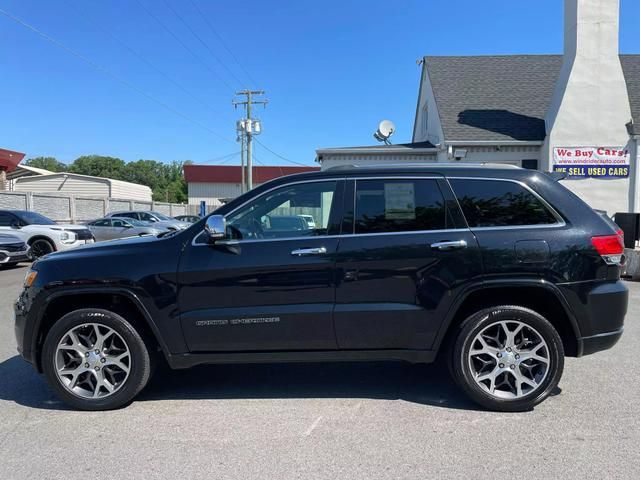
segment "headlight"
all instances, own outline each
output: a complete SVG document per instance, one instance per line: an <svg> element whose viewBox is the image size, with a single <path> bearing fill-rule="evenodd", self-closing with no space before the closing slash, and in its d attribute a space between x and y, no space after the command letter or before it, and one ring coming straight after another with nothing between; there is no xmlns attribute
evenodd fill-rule
<svg viewBox="0 0 640 480"><path fill-rule="evenodd" d="M66 243L72 243L76 240L76 236L75 233L67 231L63 231L60 236L61 240L62 241Z"/></svg>

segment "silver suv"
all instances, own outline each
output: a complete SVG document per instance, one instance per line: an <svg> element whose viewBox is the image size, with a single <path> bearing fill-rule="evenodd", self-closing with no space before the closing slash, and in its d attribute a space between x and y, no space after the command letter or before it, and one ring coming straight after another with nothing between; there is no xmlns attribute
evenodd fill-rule
<svg viewBox="0 0 640 480"><path fill-rule="evenodd" d="M131 218L147 222L155 227L164 228L168 230L181 230L191 226L191 224L177 220L159 212L153 211L117 211L108 213L105 217L120 217Z"/></svg>

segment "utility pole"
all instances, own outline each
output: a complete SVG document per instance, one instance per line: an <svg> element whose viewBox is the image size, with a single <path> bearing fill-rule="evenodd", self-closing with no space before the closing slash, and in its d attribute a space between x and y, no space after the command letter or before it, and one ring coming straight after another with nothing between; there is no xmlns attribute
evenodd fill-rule
<svg viewBox="0 0 640 480"><path fill-rule="evenodd" d="M268 102L268 99L254 99L253 95L260 97L266 93L262 90L243 90L235 93L238 96L244 96L245 100L233 100L232 103L236 109L238 105L244 105L246 112L246 120L240 122L242 126L243 139L246 138L246 151L247 155L246 159L247 169L246 181L247 191L253 189L252 162L252 136L261 133L261 126L260 121L252 118L252 106L255 104L261 104L265 107Z"/></svg>

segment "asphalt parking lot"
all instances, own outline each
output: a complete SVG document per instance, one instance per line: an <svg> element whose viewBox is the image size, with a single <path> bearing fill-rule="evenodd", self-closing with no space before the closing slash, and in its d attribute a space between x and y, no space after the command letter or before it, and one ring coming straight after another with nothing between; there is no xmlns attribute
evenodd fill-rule
<svg viewBox="0 0 640 480"><path fill-rule="evenodd" d="M625 334L615 349L584 358L568 359L559 391L531 413L505 414L482 411L463 397L450 382L446 374L433 367L388 363L210 366L179 372L159 370L150 385L131 406L118 411L90 413L69 410L54 397L42 378L15 353L12 306L21 286L26 267L0 271L0 479L127 478L241 479L332 478L436 478L447 477L494 478L515 477L558 478L640 478L640 371L637 352L640 345L640 283L629 283L631 299Z"/></svg>

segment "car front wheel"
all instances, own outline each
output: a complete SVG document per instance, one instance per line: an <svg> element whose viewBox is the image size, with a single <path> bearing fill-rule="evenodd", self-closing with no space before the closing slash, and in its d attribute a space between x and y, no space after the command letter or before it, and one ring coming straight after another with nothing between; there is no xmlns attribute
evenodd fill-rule
<svg viewBox="0 0 640 480"><path fill-rule="evenodd" d="M561 338L551 323L541 315L527 308L516 306L499 306L480 311L466 319L460 326L450 357L450 369L455 381L466 394L477 403L491 410L504 411L527 411L546 399L557 386L562 374L564 363L564 352Z"/></svg>
<svg viewBox="0 0 640 480"><path fill-rule="evenodd" d="M118 408L128 403L142 390L149 380L151 369L151 358L143 339L133 326L118 314L106 310L90 308L78 310L68 313L55 323L47 335L44 343L42 359L42 368L49 384L64 402L76 408L84 410L106 410Z"/></svg>

